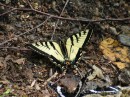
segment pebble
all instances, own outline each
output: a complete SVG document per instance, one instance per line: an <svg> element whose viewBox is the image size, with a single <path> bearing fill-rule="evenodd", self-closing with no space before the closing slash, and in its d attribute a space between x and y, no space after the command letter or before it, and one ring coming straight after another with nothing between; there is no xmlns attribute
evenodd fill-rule
<svg viewBox="0 0 130 97"><path fill-rule="evenodd" d="M123 34L120 34L118 37L119 40L123 45L130 46L130 36L127 36Z"/></svg>

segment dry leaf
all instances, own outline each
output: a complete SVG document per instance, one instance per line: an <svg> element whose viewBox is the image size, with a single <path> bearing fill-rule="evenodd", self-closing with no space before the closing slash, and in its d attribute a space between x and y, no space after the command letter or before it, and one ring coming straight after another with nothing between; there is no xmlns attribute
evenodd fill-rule
<svg viewBox="0 0 130 97"><path fill-rule="evenodd" d="M103 74L101 69L94 65L93 66L92 68L94 69L94 72L86 78L89 80L93 80L96 76L102 79L106 79L105 78Z"/></svg>
<svg viewBox="0 0 130 97"><path fill-rule="evenodd" d="M112 61L116 61L116 57L115 57L114 53L109 50L103 50L103 54L106 56L104 57Z"/></svg>
<svg viewBox="0 0 130 97"><path fill-rule="evenodd" d="M118 68L121 69L125 68L127 65L126 63L118 62L113 62L113 64L117 65Z"/></svg>
<svg viewBox="0 0 130 97"><path fill-rule="evenodd" d="M100 46L99 46L103 53L105 58L106 58L113 62L113 64L118 65L116 66L120 69L122 69L126 67L126 63L130 63L130 59L128 50L130 49L126 48L128 47L122 46L121 45L118 41L111 38L108 38L104 40L100 43Z"/></svg>
<svg viewBox="0 0 130 97"><path fill-rule="evenodd" d="M18 64L24 64L25 62L25 58L21 58L21 59L14 60L13 62L14 62Z"/></svg>

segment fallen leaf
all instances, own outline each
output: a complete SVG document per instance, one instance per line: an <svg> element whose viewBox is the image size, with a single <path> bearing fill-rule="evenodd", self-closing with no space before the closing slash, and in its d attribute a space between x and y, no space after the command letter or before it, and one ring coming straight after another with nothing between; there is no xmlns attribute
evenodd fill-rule
<svg viewBox="0 0 130 97"><path fill-rule="evenodd" d="M19 64L24 64L25 62L25 58L22 58L12 61L16 63Z"/></svg>
<svg viewBox="0 0 130 97"><path fill-rule="evenodd" d="M121 69L125 68L127 63L130 63L130 60L129 51L128 47L122 46L118 41L111 38L106 38L108 39L105 39L101 42L99 47L102 51L102 53L103 53L105 58L108 59L120 69Z"/></svg>
<svg viewBox="0 0 130 97"><path fill-rule="evenodd" d="M93 67L94 70L92 74L87 77L88 80L93 80L96 76L102 79L106 79L105 78L103 74L101 69L94 65L93 65L92 69Z"/></svg>
<svg viewBox="0 0 130 97"><path fill-rule="evenodd" d="M118 62L113 62L113 64L114 64L120 69L122 69L128 66L127 65L126 63Z"/></svg>
<svg viewBox="0 0 130 97"><path fill-rule="evenodd" d="M110 51L110 48L109 50L107 49L108 50L103 50L103 54L104 54L106 59L108 59L112 61L116 61L116 57L113 52Z"/></svg>

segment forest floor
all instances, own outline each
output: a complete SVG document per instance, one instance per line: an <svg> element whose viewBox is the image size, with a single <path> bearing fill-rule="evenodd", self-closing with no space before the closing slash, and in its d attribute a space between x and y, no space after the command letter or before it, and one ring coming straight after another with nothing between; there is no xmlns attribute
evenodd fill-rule
<svg viewBox="0 0 130 97"><path fill-rule="evenodd" d="M0 97L57 97L58 94L56 90L56 86L61 86L64 90L66 97L77 97L74 95L78 94L81 97L129 97L130 95L130 47L130 4L129 0L65 0L0 0ZM67 39L71 34L77 33L86 29L93 29L93 34L86 46L83 49L83 53L82 58L78 65L79 71L75 69L70 68L69 72L65 74L62 73L58 67L51 63L48 57L40 55L34 52L25 45L33 43L40 41L55 41L57 42L62 39L63 41ZM108 87L111 86L120 86L118 93L111 94L111 93L107 95L106 93L92 94L86 92L90 90L95 89L99 87L105 90L104 87ZM79 83L82 82L82 88L79 88ZM89 74L89 77L85 76ZM86 79L92 77L88 80ZM78 92L76 91L81 90Z"/></svg>

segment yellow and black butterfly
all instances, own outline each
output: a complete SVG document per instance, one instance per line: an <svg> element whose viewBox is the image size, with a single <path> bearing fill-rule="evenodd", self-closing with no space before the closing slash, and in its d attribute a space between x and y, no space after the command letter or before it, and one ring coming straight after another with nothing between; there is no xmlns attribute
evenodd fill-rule
<svg viewBox="0 0 130 97"><path fill-rule="evenodd" d="M71 35L66 41L65 46L62 41L58 43L50 41L44 42L38 42L31 44L28 45L29 48L35 51L40 54L45 55L47 55L50 60L55 64L61 68L63 70L68 67L71 66L76 66L76 62L80 59L82 52L81 54L82 50L81 49L83 48L86 43L87 42L88 42L92 34L92 30L88 30L87 28L87 30L79 32L79 33Z"/></svg>

